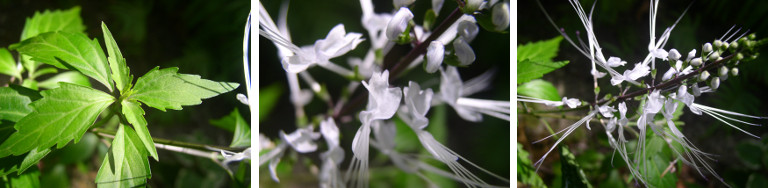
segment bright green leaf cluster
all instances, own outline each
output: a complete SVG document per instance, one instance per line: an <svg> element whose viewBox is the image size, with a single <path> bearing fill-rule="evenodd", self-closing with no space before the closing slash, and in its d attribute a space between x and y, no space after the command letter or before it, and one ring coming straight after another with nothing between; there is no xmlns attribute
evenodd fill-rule
<svg viewBox="0 0 768 188"><path fill-rule="evenodd" d="M210 123L216 126L234 133L233 140L229 147L246 147L250 146L251 132L250 127L245 120L240 114L238 109L236 107L230 114L220 119L215 120L211 120Z"/></svg>

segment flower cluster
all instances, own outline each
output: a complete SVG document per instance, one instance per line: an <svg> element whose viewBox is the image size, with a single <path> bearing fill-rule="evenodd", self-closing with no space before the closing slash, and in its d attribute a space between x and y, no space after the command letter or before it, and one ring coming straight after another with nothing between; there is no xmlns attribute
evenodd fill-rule
<svg viewBox="0 0 768 188"><path fill-rule="evenodd" d="M276 22L259 2L259 35L271 41L276 47L288 80L291 101L296 112L298 128L291 133L280 132L279 140L274 143L267 136L260 134L261 145L258 151L269 150L259 156L259 165L268 164L273 181L278 181L276 167L285 153L294 151L300 154L310 154L320 149L317 139L324 138L327 150L319 155L322 162L318 178L321 187L369 187L370 149L371 145L390 159L391 163L406 173L416 174L430 185L435 185L425 173L432 173L452 179L469 187L498 187L489 184L467 168L467 164L509 184L509 179L494 174L469 161L444 145L425 129L430 123L428 115L430 108L437 105L451 106L461 118L470 122L482 122L483 114L509 121L510 105L509 100L495 100L471 98L469 96L484 90L488 87L495 71L489 71L475 78L466 81L461 79L457 66L470 66L477 60L475 52L470 44L481 30L476 16L481 15L492 24L484 29L494 32L506 32L509 26L509 1L459 0L459 6L438 25L435 21L443 5L443 0L433 0L431 9L427 11L428 17L421 26L416 24L411 9L413 0L394 0L395 10L390 13L376 13L371 0L360 0L362 14L361 23L367 34L346 31L343 23L333 27L324 39L315 40L314 44L299 47L292 42L287 25L287 3L284 3ZM331 97L322 82L314 79L308 70L318 66L350 81L342 93L354 93L361 84L364 89L351 96ZM396 131L395 119L399 119L411 128L426 152L432 156L423 157L395 150L395 144L416 144L412 143L395 143ZM407 80L408 85L403 87L390 84L407 72L408 74L423 73L439 81L439 91L435 92L432 88L422 88L429 81ZM303 109L312 100L316 95L330 106L327 114L315 114L313 123L307 120L308 115ZM358 48L362 42L370 42L370 47L364 57L349 57L347 66L335 63L336 59ZM404 58L391 62L384 61L383 56L397 46L410 46L412 50ZM344 146L340 140L343 133L339 127L344 125L359 126L352 140L351 146ZM433 159L447 166L450 172L424 160ZM421 64L424 72L409 71ZM300 79L309 87L303 89ZM354 111L366 103L362 111ZM344 157L351 150L352 158ZM246 97L240 95L241 101L247 101ZM355 116L350 114L357 114L357 121L352 120ZM342 164L348 164L345 171Z"/></svg>
<svg viewBox="0 0 768 188"><path fill-rule="evenodd" d="M592 67L590 73L593 77L595 89L595 101L583 101L564 97L562 101L543 100L526 96L517 96L519 102L544 104L550 106L561 106L566 105L572 108L590 109L588 113L575 123L560 131L543 139L558 135L562 136L553 145L557 145L583 124L589 129L589 121L598 120L603 125L609 144L624 161L635 181L647 186L653 186L647 181L648 167L646 161L646 139L649 131L666 141L677 159L690 166L703 176L705 171L724 183L707 161L713 160L712 155L697 148L679 129L675 122L678 115L674 113L686 107L696 115L706 114L750 136L758 137L733 124L759 125L734 118L735 117L758 119L766 119L767 117L752 116L702 105L694 102L702 93L715 92L723 81L738 74L738 65L757 58L756 48L765 42L756 40L755 34L730 30L720 38L711 43L704 43L701 49L692 49L684 56L676 48L664 48L677 22L668 28L657 38L655 25L659 1L650 0L650 41L648 45L648 53L644 59L622 73L617 70L626 65L627 60L611 56L605 56L593 28L592 13L588 14L577 0L569 0L581 20L587 35L586 44L579 38L580 45L576 45L563 30L557 29L576 49L590 60ZM617 87L620 93L610 94L600 93L599 79L610 79L610 87ZM628 151L626 132L638 132L635 151ZM656 73L658 68L657 63L667 62L670 68L659 77ZM535 164L537 169L555 147L551 147ZM629 114L630 110L636 112L636 117ZM628 109L628 106L637 106L636 110ZM548 20L557 28L556 24L547 16ZM630 127L630 121L634 121L635 127ZM606 96L601 99L597 96ZM633 87L638 89L630 91Z"/></svg>

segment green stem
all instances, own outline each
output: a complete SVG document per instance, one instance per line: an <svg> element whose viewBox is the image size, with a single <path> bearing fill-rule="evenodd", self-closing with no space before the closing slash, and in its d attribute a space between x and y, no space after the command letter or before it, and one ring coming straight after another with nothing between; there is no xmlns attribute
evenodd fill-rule
<svg viewBox="0 0 768 188"><path fill-rule="evenodd" d="M242 149L228 147L208 145L203 144L199 144L184 142L152 137L154 138L151 139L156 143L167 145L175 146L200 150L206 151L210 151L210 148L214 148L223 150L232 151L239 151ZM112 136L115 136L116 132L117 131L113 131L100 128L94 128L89 130L94 133L104 134Z"/></svg>

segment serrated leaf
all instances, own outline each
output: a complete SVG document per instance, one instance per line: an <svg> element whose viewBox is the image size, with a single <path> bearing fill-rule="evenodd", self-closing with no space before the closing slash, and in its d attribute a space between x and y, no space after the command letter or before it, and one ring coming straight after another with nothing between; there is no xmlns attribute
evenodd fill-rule
<svg viewBox="0 0 768 188"><path fill-rule="evenodd" d="M181 74L177 73L178 68L174 67L162 69L156 67L143 76L138 78L131 95L129 99L134 100L138 100L151 107L164 111L167 109L181 110L182 106L197 105L202 103L201 99L207 99L233 90L239 86L239 83L225 82L218 82L202 79L197 75Z"/></svg>
<svg viewBox="0 0 768 188"><path fill-rule="evenodd" d="M233 139L231 143L230 147L245 147L250 146L251 132L250 127L244 119L239 112L239 111L236 107L230 114L217 120L211 120L210 123L217 126L229 131L234 132Z"/></svg>
<svg viewBox="0 0 768 188"><path fill-rule="evenodd" d="M157 160L159 160L155 146L152 138L148 130L147 126L147 122L144 117L143 117L145 113L141 107L141 103L134 101L125 100L121 102L123 115L124 113L127 121L132 124L144 146L151 156Z"/></svg>
<svg viewBox="0 0 768 188"><path fill-rule="evenodd" d="M533 80L517 87L517 94L536 98L554 101L560 101L561 97L558 92L554 85L547 81L536 79L538 80Z"/></svg>
<svg viewBox="0 0 768 188"><path fill-rule="evenodd" d="M43 81L38 83L38 87L49 89L53 89L59 87L59 82L63 82L75 84L87 87L91 87L91 85L89 79L84 75L78 72L74 71L69 71L62 73Z"/></svg>
<svg viewBox="0 0 768 188"><path fill-rule="evenodd" d="M543 181L538 175L532 165L531 160L529 157L529 153L524 149L522 144L518 143L517 144L517 181L523 184L528 185L534 187L541 187L546 188L547 186Z"/></svg>
<svg viewBox="0 0 768 188"><path fill-rule="evenodd" d="M106 86L111 91L113 87L111 81L107 67L107 60L101 47L96 39L90 40L85 34L62 31L44 33L32 38L22 41L21 43L12 45L11 48L16 50L25 55L31 56L32 60L52 65L62 69L76 70L87 76L92 78Z"/></svg>
<svg viewBox="0 0 768 188"><path fill-rule="evenodd" d="M560 68L568 64L570 61L563 61L553 62L549 61L543 62L538 62L531 60L528 59L518 62L517 67L517 84L525 83L531 80L540 78L544 75L550 72Z"/></svg>
<svg viewBox="0 0 768 188"><path fill-rule="evenodd" d="M104 22L102 22L102 30L105 42L106 47L109 55L108 60L112 75L111 75L116 87L119 91L124 92L124 89L130 88L130 85L132 81L132 75L130 75L130 71L126 64L126 61L123 57L120 50L113 37L111 33Z"/></svg>
<svg viewBox="0 0 768 188"><path fill-rule="evenodd" d="M25 116L34 110L28 106L31 102L31 98L22 94L16 89L9 87L2 87L0 90L0 120L7 120L12 122L16 122L20 120Z"/></svg>
<svg viewBox="0 0 768 188"><path fill-rule="evenodd" d="M96 177L96 184L100 187L134 187L146 185L146 179L151 178L151 175L147 152L142 145L140 139L134 130L124 125L120 125L114 139L109 151L105 157Z"/></svg>
<svg viewBox="0 0 768 188"><path fill-rule="evenodd" d="M91 124L92 125L100 113L105 109L114 101L113 97L103 92L90 88L67 83L61 83L60 87L55 89L43 91L41 94L43 98L30 104L34 110L16 123L15 128L18 131L14 133L0 145L0 157L11 155L19 155L27 152L35 148L48 148L58 143L58 149L64 146L73 138L77 143Z"/></svg>
<svg viewBox="0 0 768 188"><path fill-rule="evenodd" d="M518 62L528 59L533 61L540 62L544 62L551 61L557 54L559 48L559 44L563 38L562 36L558 36L548 40L534 42L530 42L524 45L518 45L517 50L517 56Z"/></svg>
<svg viewBox="0 0 768 188"><path fill-rule="evenodd" d="M36 12L33 17L27 19L21 35L21 41L38 35L39 34L52 31L84 32L85 28L82 20L79 15L80 13L80 7L76 6L65 11L59 10L51 11L47 10L41 13L40 12Z"/></svg>
<svg viewBox="0 0 768 188"><path fill-rule="evenodd" d="M20 174L30 167L34 166L45 156L50 153L50 149L47 148L40 151L38 149L34 149L28 153L23 155L15 156L10 156L0 159L0 176L5 176L14 172L19 172L16 174Z"/></svg>
<svg viewBox="0 0 768 188"><path fill-rule="evenodd" d="M4 74L18 78L21 78L21 71L14 60L13 57L8 50L4 48L0 48L0 74Z"/></svg>
<svg viewBox="0 0 768 188"><path fill-rule="evenodd" d="M76 6L65 11L59 10L51 11L47 10L41 13L37 11L31 18L27 18L21 36L20 41L36 36L42 33L57 31L66 31L76 33L82 33L86 30L82 20L79 15L80 13L80 7ZM32 72L37 67L37 63L31 60L31 57L22 54L21 59L22 65L28 70Z"/></svg>
<svg viewBox="0 0 768 188"><path fill-rule="evenodd" d="M592 187L592 186L587 179L586 176L579 166L575 159L574 154L569 151L566 146L560 147L561 166L561 170L563 178L562 179L562 183L563 187Z"/></svg>
<svg viewBox="0 0 768 188"><path fill-rule="evenodd" d="M14 177L10 177L10 187L18 187L35 188L39 188L40 186L40 172L37 167L31 169L31 170L19 175Z"/></svg>

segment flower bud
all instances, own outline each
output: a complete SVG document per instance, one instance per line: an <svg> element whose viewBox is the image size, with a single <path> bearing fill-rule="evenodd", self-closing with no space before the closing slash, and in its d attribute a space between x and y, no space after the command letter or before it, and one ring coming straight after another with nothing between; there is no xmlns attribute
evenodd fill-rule
<svg viewBox="0 0 768 188"><path fill-rule="evenodd" d="M393 3L395 8L404 7L408 6L416 1L414 0L394 0Z"/></svg>
<svg viewBox="0 0 768 188"><path fill-rule="evenodd" d="M502 3L498 3L493 7L492 12L492 22L495 27L496 31L502 31L509 27L510 23L509 17L510 11L509 5L505 2L500 2Z"/></svg>
<svg viewBox="0 0 768 188"><path fill-rule="evenodd" d="M681 56L681 54L675 49L671 49L668 54L668 57L670 61L677 61Z"/></svg>
<svg viewBox="0 0 768 188"><path fill-rule="evenodd" d="M722 48L723 44L724 43L720 40L715 40L713 46L714 44L714 47L718 49Z"/></svg>
<svg viewBox="0 0 768 188"><path fill-rule="evenodd" d="M699 81L701 82L705 81L709 78L710 74L708 71L703 71L699 76Z"/></svg>
<svg viewBox="0 0 768 188"><path fill-rule="evenodd" d="M721 56L720 55L717 51L715 53L714 51L711 55L710 53L709 60L710 61L714 61L719 60L717 59Z"/></svg>
<svg viewBox="0 0 768 188"><path fill-rule="evenodd" d="M462 20L458 25L457 29L460 36L463 37L466 42L471 42L477 35L479 31L478 27L474 22L466 20Z"/></svg>
<svg viewBox="0 0 768 188"><path fill-rule="evenodd" d="M482 0L467 0L464 8L465 13L468 12L473 12L477 10L483 6L486 2Z"/></svg>
<svg viewBox="0 0 768 188"><path fill-rule="evenodd" d="M725 42L723 42L721 46L721 49L719 50L727 50L729 47L729 43Z"/></svg>
<svg viewBox="0 0 768 188"><path fill-rule="evenodd" d="M721 66L718 71L719 77L723 81L727 79L729 70L728 69L726 66Z"/></svg>
<svg viewBox="0 0 768 188"><path fill-rule="evenodd" d="M713 90L715 90L719 87L720 81L721 80L717 77L716 77L712 79L710 83L710 88Z"/></svg>
<svg viewBox="0 0 768 188"><path fill-rule="evenodd" d="M686 61L691 61L694 57L695 59L696 53L696 49L691 50L688 54L687 59L686 57Z"/></svg>
<svg viewBox="0 0 768 188"><path fill-rule="evenodd" d="M389 22L386 29L386 36L387 36L389 40L397 40L401 34L405 31L408 26L408 24L414 16L411 11L407 8L403 7L401 7Z"/></svg>
<svg viewBox="0 0 768 188"><path fill-rule="evenodd" d="M737 77L739 73L739 69L735 67L730 70L731 75L735 77L736 75Z"/></svg>
<svg viewBox="0 0 768 188"><path fill-rule="evenodd" d="M427 63L425 68L426 72L431 73L433 73L437 71L441 64L443 60L444 56L444 50L445 52L444 46L441 42L437 41L432 41L428 47L427 50L426 59L427 57Z"/></svg>
<svg viewBox="0 0 768 188"><path fill-rule="evenodd" d="M693 58L695 59L691 60L691 65L693 65L695 67L701 66L702 64L702 59L700 58Z"/></svg>
<svg viewBox="0 0 768 188"><path fill-rule="evenodd" d="M744 55L741 53L737 53L735 57L736 60L739 61L743 59L744 59Z"/></svg>
<svg viewBox="0 0 768 188"><path fill-rule="evenodd" d="M469 45L466 41L464 41L463 37L459 37L454 40L453 44L455 52L455 54L458 58L460 62L459 66L460 65L464 66L472 64L476 58L472 48Z"/></svg>
<svg viewBox="0 0 768 188"><path fill-rule="evenodd" d="M739 46L737 42L738 41L734 41L730 43L730 47L732 51L736 50Z"/></svg>
<svg viewBox="0 0 768 188"><path fill-rule="evenodd" d="M713 49L712 44L708 43L705 43L702 48L702 53L705 54L711 52Z"/></svg>
<svg viewBox="0 0 768 188"><path fill-rule="evenodd" d="M755 40L756 38L756 34L754 33L749 34L747 37L749 40Z"/></svg>

